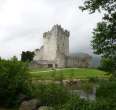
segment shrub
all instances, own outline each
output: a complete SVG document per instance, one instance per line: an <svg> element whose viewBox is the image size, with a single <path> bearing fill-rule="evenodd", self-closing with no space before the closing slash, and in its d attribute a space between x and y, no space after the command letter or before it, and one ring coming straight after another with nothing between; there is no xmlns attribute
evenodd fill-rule
<svg viewBox="0 0 116 110"><path fill-rule="evenodd" d="M30 80L29 82L28 70L26 64L23 63L19 61L12 59L14 60L4 60L0 59L0 105L10 106L14 106L18 104L19 100L21 94L25 95L29 95L29 86L30 84L29 85Z"/></svg>
<svg viewBox="0 0 116 110"><path fill-rule="evenodd" d="M111 110L109 109L114 110L116 110L116 102L115 104L116 100L116 80L114 80L108 81L110 80L106 81L102 83L101 82L99 89L98 87L96 92L97 102L101 102L99 103L99 107L104 107L104 109L102 110ZM103 109L98 109L101 110Z"/></svg>
<svg viewBox="0 0 116 110"><path fill-rule="evenodd" d="M86 94L88 95L92 93L93 91L93 85L94 87L93 83L92 83L88 81L82 81L81 84L81 88L84 92L88 93ZM89 96L87 96L87 97L88 97Z"/></svg>
<svg viewBox="0 0 116 110"><path fill-rule="evenodd" d="M51 83L49 84L38 84L34 85L33 90L32 94L33 92L33 97L35 97L39 99L43 105L45 105L54 106L63 104L68 100L69 96L69 94L66 88L62 85Z"/></svg>
<svg viewBox="0 0 116 110"><path fill-rule="evenodd" d="M112 57L114 58L102 58L100 67L98 68L100 69L110 73L112 73L112 75L116 77L116 56Z"/></svg>
<svg viewBox="0 0 116 110"><path fill-rule="evenodd" d="M82 99L80 99L80 98L76 96L72 96L69 101L65 104L62 110L95 110L93 108L93 104L89 101Z"/></svg>
<svg viewBox="0 0 116 110"><path fill-rule="evenodd" d="M88 80L89 78L89 82L93 83L97 83L99 81L98 77L89 77Z"/></svg>
<svg viewBox="0 0 116 110"><path fill-rule="evenodd" d="M112 103L110 103L106 100L92 101L81 99L78 97L73 96L64 106L61 106L63 107L59 109L62 110L116 110L116 104L114 103L110 104ZM57 110L59 110L58 108Z"/></svg>
<svg viewBox="0 0 116 110"><path fill-rule="evenodd" d="M115 99L116 102L116 81L114 80L110 80L112 81L106 81L102 83L101 83L99 88L97 88L97 93L96 94L97 98L103 99L101 98L106 99Z"/></svg>

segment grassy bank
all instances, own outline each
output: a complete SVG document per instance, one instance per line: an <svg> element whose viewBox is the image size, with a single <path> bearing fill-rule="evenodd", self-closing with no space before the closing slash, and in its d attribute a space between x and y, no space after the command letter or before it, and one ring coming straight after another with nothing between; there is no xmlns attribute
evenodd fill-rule
<svg viewBox="0 0 116 110"><path fill-rule="evenodd" d="M39 80L50 80L54 79L58 80L56 79L62 79L60 78L65 79L85 79L93 77L104 78L105 78L109 77L106 72L95 69L81 68L66 68L62 69L54 69L56 70L48 69L43 70L45 69L34 69L30 70L30 75L31 73L32 78L35 78Z"/></svg>

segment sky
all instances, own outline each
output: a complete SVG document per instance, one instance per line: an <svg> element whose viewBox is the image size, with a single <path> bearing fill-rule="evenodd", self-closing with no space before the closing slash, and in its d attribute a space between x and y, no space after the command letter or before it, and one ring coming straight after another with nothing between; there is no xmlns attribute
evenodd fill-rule
<svg viewBox="0 0 116 110"><path fill-rule="evenodd" d="M83 0L0 0L0 56L3 58L9 58L13 56L17 56L19 57L22 51L28 51L26 50L32 51L38 48L40 48L43 43L42 39L43 35L43 33L49 30L50 30L53 25L57 24L61 25L64 29L66 29L70 31L70 52L72 53L76 53L80 52L92 54L92 50L90 45L91 43L90 42L92 38L92 34L93 28L95 28L97 22L101 21L101 14L97 13L91 15L87 12L82 12L78 7L83 4Z"/></svg>

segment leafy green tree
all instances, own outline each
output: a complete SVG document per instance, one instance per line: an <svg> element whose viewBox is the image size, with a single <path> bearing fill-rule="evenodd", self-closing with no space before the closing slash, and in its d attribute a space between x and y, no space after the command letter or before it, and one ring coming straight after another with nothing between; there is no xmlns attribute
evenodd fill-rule
<svg viewBox="0 0 116 110"><path fill-rule="evenodd" d="M94 52L95 53L99 55L101 55L105 57L112 57L116 55L116 29L115 29L116 27L112 26L112 24L108 24L107 22L102 22L97 24L97 27L98 28L94 29L93 36L92 45Z"/></svg>
<svg viewBox="0 0 116 110"><path fill-rule="evenodd" d="M97 24L97 28L95 30L94 28L93 36L92 36L93 38L92 43L91 41L93 49L95 54L102 55L101 66L102 69L107 71L113 73L114 76L116 73L116 13L114 14L113 14L111 18L107 17L104 18L104 21Z"/></svg>
<svg viewBox="0 0 116 110"><path fill-rule="evenodd" d="M102 61L102 65L105 70L106 69L107 71L106 64L108 66L109 62L111 64L112 62L112 67L110 64L109 67L109 71L113 72L111 73L116 73L116 64L115 60L116 56L116 0L85 0L84 5L85 6L81 6L80 9L84 10L88 10L90 13L94 13L96 10L101 11L104 13L103 19L102 22L99 22L93 32L93 40L91 41L93 49L95 54L101 55L103 59ZM103 65L104 63L105 65ZM114 71L111 71L112 70ZM105 68L104 67L105 66Z"/></svg>
<svg viewBox="0 0 116 110"><path fill-rule="evenodd" d="M88 10L90 13L94 13L97 9L99 11L103 10L109 13L115 12L116 8L116 0L85 0L84 2L84 6L80 6L80 10L81 8L84 12L84 10Z"/></svg>
<svg viewBox="0 0 116 110"><path fill-rule="evenodd" d="M97 9L98 10L103 12L102 10L104 10L104 12L103 21L98 23L96 28L94 29L93 34L92 46L94 50L94 53L107 57L112 57L116 55L116 0L85 0L84 5L85 6L81 6L80 9L85 10L89 10L90 13L94 13Z"/></svg>
<svg viewBox="0 0 116 110"><path fill-rule="evenodd" d="M34 56L34 52L28 51L24 52L24 50L21 55L21 61L26 62L31 62L32 61Z"/></svg>

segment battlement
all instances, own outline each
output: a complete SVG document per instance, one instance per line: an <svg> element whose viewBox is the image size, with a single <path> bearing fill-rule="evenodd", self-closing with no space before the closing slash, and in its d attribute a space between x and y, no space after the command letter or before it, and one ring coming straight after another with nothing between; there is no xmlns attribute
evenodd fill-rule
<svg viewBox="0 0 116 110"><path fill-rule="evenodd" d="M66 36L67 37L71 36L70 35L70 32L68 30L64 30L61 26L62 25L55 24L57 25L54 25L50 31L43 33L43 37L45 37L49 36L53 34L57 34L56 35L59 33L60 33Z"/></svg>

